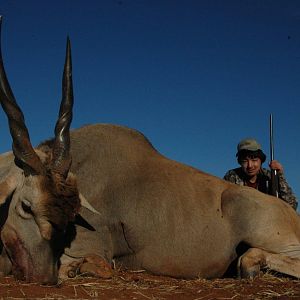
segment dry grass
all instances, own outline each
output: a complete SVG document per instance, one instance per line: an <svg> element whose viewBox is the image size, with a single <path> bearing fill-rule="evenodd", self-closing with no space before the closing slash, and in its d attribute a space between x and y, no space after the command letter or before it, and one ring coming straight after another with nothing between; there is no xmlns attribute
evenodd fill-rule
<svg viewBox="0 0 300 300"><path fill-rule="evenodd" d="M207 280L203 279L187 280L181 280L165 277L155 276L142 272L120 272L111 279L107 280L85 277L79 277L60 282L57 287L53 287L41 286L37 284L27 284L16 282L11 278L0 281L0 300L9 299L26 299L39 300L66 299L70 300L75 299L138 299L165 300L172 299L176 300L191 299L199 300L214 299L291 299L300 299L300 281L278 275L274 277L274 273L267 272L259 278L253 280L221 279Z"/></svg>
<svg viewBox="0 0 300 300"><path fill-rule="evenodd" d="M218 290L222 292L233 293L233 296L223 297L218 297L218 299L247 299L267 299L276 298L284 296L290 297L299 296L300 288L300 281L284 277L278 277L271 273L267 272L257 280L216 279L214 280L199 279L195 280L180 280L169 278L149 276L127 276L121 275L110 280L101 282L93 280L89 282L79 283L81 282L74 282L73 287L75 289L79 287L85 290L88 295L92 297L97 297L99 291L108 290L131 291L138 295L142 295L145 299L163 299L163 296L171 295L176 298L176 294L181 294L189 292L195 295L203 295L192 299L209 299ZM149 291L149 288L159 294L159 298L153 296L149 297L142 291ZM254 290L252 295L245 295L245 291L250 289ZM214 291L209 294L208 291ZM72 285L72 281L68 283ZM129 271L128 274L132 275Z"/></svg>

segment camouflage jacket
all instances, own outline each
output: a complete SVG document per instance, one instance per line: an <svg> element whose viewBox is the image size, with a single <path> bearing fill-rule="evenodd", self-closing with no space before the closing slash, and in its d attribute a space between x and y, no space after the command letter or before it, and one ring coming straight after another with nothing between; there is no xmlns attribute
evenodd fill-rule
<svg viewBox="0 0 300 300"><path fill-rule="evenodd" d="M288 184L284 176L281 172L278 172L279 182L279 197L290 205L296 210L298 205L297 200L291 188ZM263 168L258 176L257 183L258 181L258 185L257 189L264 193L269 194L269 189L270 185L269 185L271 178L271 171ZM245 176L241 168L237 168L228 171L224 176L224 180L240 185L245 185Z"/></svg>

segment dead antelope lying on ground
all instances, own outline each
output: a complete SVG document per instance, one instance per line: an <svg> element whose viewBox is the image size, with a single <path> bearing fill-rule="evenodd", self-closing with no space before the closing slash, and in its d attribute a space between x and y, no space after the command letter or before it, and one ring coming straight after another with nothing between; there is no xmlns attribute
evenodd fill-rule
<svg viewBox="0 0 300 300"><path fill-rule="evenodd" d="M42 144L36 149L32 148L22 113L15 100L6 77L1 56L0 71L0 101L9 121L10 130L13 141L13 152L0 156L1 247L0 268L3 275L12 273L16 278L47 283L56 283L59 271L62 276L87 272L99 276L110 276L110 265L114 259L116 264L131 269L144 269L153 273L185 278L201 277L206 278L221 277L237 256L236 250L242 242L250 248L238 260L238 270L242 277L254 277L263 265L300 278L300 221L295 211L284 202L250 188L234 185L190 167L168 159L157 152L146 138L138 132L121 126L97 124L88 126L69 132L73 106L70 47L68 42L63 81L63 96L54 139ZM101 264L103 258L108 264Z"/></svg>

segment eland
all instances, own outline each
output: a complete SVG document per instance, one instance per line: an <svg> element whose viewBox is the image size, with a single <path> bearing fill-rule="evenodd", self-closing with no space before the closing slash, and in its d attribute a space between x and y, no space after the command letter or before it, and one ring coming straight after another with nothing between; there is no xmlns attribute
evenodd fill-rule
<svg viewBox="0 0 300 300"><path fill-rule="evenodd" d="M68 39L63 79L63 91L59 114L55 129L55 137L42 143L35 149L31 144L23 114L15 99L7 78L1 54L0 59L0 102L7 117L13 142L12 151L0 156L0 205L1 220L0 271L2 275L13 274L17 279L55 284L59 277L70 276L86 272L95 276L111 277L113 263L127 269L143 269L152 273L182 278L211 278L222 277L233 262L237 261L238 274L242 277L254 278L264 266L300 279L300 219L294 210L282 201L253 189L235 185L191 167L169 159L160 154L142 134L135 130L120 126L105 124L94 124L70 131L73 101L71 55L70 43ZM247 250L241 253L237 250L244 244Z"/></svg>

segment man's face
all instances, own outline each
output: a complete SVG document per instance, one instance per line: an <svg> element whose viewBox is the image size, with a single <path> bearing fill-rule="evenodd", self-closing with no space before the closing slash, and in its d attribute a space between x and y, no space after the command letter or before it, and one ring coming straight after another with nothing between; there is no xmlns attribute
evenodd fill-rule
<svg viewBox="0 0 300 300"><path fill-rule="evenodd" d="M255 177L259 172L261 168L262 163L260 158L251 156L247 156L247 157L241 160L240 163L243 170L245 174L249 177Z"/></svg>

